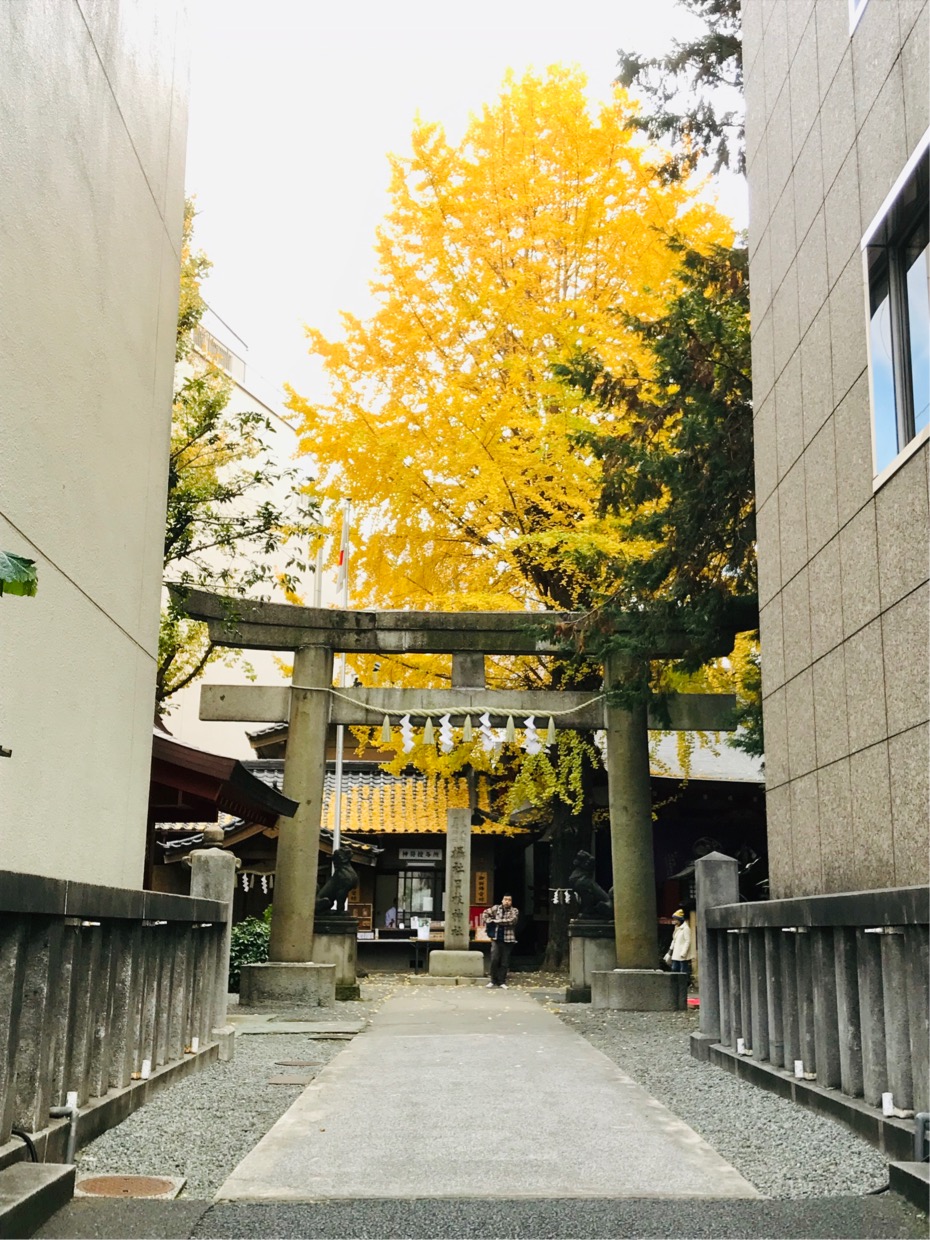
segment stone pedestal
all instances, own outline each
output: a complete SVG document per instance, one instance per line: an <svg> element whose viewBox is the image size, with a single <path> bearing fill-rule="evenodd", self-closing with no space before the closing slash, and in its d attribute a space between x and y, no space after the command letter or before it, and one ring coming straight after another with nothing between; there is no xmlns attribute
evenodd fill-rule
<svg viewBox="0 0 930 1240"><path fill-rule="evenodd" d="M315 963L335 966L335 999L340 1000L351 1000L361 998L357 978L357 939L358 919L342 914L317 915L314 926L313 957Z"/></svg>
<svg viewBox="0 0 930 1240"><path fill-rule="evenodd" d="M435 977L471 977L480 978L484 976L484 957L482 951L454 950L435 950L429 953L429 975Z"/></svg>
<svg viewBox="0 0 930 1240"><path fill-rule="evenodd" d="M591 976L594 971L612 971L617 965L614 922L605 920L579 918L569 922L569 986L567 998L569 1002L591 1002Z"/></svg>
<svg viewBox="0 0 930 1240"><path fill-rule="evenodd" d="M688 975L681 973L668 973L661 970L639 969L617 969L606 972L593 972L591 976L592 1008L633 1011L668 1011L685 1010L687 1005Z"/></svg>
<svg viewBox="0 0 930 1240"><path fill-rule="evenodd" d="M269 962L242 965L240 983L240 1004L244 1007L318 1006L329 1007L335 1003L335 982L336 970L334 964L321 964L314 962Z"/></svg>

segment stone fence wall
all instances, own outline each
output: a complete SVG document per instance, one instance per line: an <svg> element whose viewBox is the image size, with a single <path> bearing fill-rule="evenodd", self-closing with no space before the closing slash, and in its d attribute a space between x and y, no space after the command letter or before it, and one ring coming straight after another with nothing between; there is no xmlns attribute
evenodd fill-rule
<svg viewBox="0 0 930 1240"><path fill-rule="evenodd" d="M225 990L227 905L221 901L69 882L0 871L0 1164L14 1129L42 1136L40 1155L61 1157L68 1118L50 1121L50 1109L65 1106L70 1092L77 1095L81 1124L79 1145L129 1113L159 1080L171 1077L171 1068L217 1052L211 1033L225 1014L216 1009ZM16 1154L24 1147L14 1139Z"/></svg>
<svg viewBox="0 0 930 1240"><path fill-rule="evenodd" d="M930 892L925 888L902 888L755 903L737 903L736 862L717 853L697 862L698 942L702 980L700 1033L692 1039L692 1050L800 1102L835 1114L880 1144L902 1149L910 1139L911 1114L930 1111L928 923L930 919ZM904 1144L893 1135L901 1128Z"/></svg>

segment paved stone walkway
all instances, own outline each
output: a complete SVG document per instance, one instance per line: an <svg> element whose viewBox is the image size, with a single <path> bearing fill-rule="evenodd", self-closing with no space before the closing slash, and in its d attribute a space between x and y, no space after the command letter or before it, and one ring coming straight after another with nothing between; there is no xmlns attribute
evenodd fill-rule
<svg viewBox="0 0 930 1240"><path fill-rule="evenodd" d="M614 1064L525 993L462 987L409 987L385 1002L368 1029L333 1059L226 1181L214 1203L183 1199L168 1202L74 1200L35 1234L48 1240L261 1240L317 1237L321 1240L453 1240L510 1237L526 1240L622 1240L681 1237L756 1240L847 1237L862 1240L926 1237L926 1218L894 1196L796 1201L767 1201L695 1133L616 1068Z"/></svg>
<svg viewBox="0 0 930 1240"><path fill-rule="evenodd" d="M758 1192L693 1131L537 1002L519 991L449 986L411 988L387 1000L368 1029L331 1062L229 1177L218 1192L218 1201L353 1200L363 1198L757 1198Z"/></svg>

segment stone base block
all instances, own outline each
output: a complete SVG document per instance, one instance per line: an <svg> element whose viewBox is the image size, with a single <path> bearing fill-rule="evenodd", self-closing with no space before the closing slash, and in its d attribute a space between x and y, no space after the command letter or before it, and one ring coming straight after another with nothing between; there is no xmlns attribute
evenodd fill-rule
<svg viewBox="0 0 930 1240"><path fill-rule="evenodd" d="M924 1162L894 1162L889 1163L889 1181L891 1190L903 1196L913 1205L926 1214L930 1212L930 1166Z"/></svg>
<svg viewBox="0 0 930 1240"><path fill-rule="evenodd" d="M595 921L585 921L579 919L569 922L569 1002L589 1002L591 995L591 977L594 971L609 971L615 969L617 962L613 922Z"/></svg>
<svg viewBox="0 0 930 1240"><path fill-rule="evenodd" d="M268 962L242 965L240 984L240 1004L244 1007L281 1006L333 1006L335 998L336 968L334 964L323 964L312 962Z"/></svg>
<svg viewBox="0 0 930 1240"><path fill-rule="evenodd" d="M341 985L337 984L335 988L335 998L339 1001L353 1001L361 999L360 988L357 984L353 985Z"/></svg>
<svg viewBox="0 0 930 1240"><path fill-rule="evenodd" d="M312 958L315 963L335 965L335 981L337 998L358 998L358 993L351 995L338 993L343 990L353 989L357 991L357 919L336 915L325 917L316 917L312 947Z"/></svg>
<svg viewBox="0 0 930 1240"><path fill-rule="evenodd" d="M221 1062L227 1062L234 1059L236 1030L233 1025L225 1025L212 1030L212 1038L218 1045L218 1057Z"/></svg>
<svg viewBox="0 0 930 1240"><path fill-rule="evenodd" d="M719 1042L719 1036L696 1032L690 1034L690 1049L691 1057L702 1062L710 1062L710 1047Z"/></svg>
<svg viewBox="0 0 930 1240"><path fill-rule="evenodd" d="M484 955L479 951L472 952L467 950L434 950L429 955L429 975L436 977L484 977Z"/></svg>
<svg viewBox="0 0 930 1240"><path fill-rule="evenodd" d="M71 1164L36 1163L21 1161L0 1171L0 1237L31 1236L72 1199L75 1182L75 1167Z"/></svg>
<svg viewBox="0 0 930 1240"><path fill-rule="evenodd" d="M618 969L606 972L592 972L592 1008L633 1011L670 1011L685 1010L687 1005L688 976L684 974L645 969Z"/></svg>

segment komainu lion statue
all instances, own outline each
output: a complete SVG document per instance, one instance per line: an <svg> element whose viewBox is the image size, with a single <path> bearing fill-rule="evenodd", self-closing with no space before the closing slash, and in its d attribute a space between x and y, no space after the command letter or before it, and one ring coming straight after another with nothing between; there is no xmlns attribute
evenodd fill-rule
<svg viewBox="0 0 930 1240"><path fill-rule="evenodd" d="M315 904L315 913L320 914L329 912L332 908L333 903L337 902L337 910L341 912L348 893L358 885L358 875L351 861L351 851L347 848L338 848L333 854L333 872L318 891Z"/></svg>
<svg viewBox="0 0 930 1240"><path fill-rule="evenodd" d="M573 862L573 869L568 881L569 887L573 889L580 906L579 916L585 918L613 920L614 916L612 893L606 893L594 879L594 859L591 854L584 850L578 850Z"/></svg>

